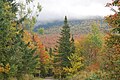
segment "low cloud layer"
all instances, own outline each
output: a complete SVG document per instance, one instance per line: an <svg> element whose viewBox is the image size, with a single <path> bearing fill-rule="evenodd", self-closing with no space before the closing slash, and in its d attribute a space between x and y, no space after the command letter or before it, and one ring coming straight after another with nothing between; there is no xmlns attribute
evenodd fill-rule
<svg viewBox="0 0 120 80"><path fill-rule="evenodd" d="M77 19L75 18L79 19L87 16L103 16L108 15L112 13L113 12L109 10L111 9L105 7L105 6L107 2L111 2L113 0L39 0L40 3L42 7L42 10L39 15L38 20L43 21L48 21L60 19L63 19L65 15L68 16L69 19Z"/></svg>

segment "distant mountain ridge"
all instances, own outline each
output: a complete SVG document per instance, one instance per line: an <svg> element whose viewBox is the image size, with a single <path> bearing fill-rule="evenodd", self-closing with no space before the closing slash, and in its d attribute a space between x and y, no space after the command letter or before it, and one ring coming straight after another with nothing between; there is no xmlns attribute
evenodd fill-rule
<svg viewBox="0 0 120 80"><path fill-rule="evenodd" d="M54 20L56 21L44 22L40 22L39 20L35 26L34 30L36 33L37 29L42 28L46 29L54 27L59 27L63 25L64 21L60 20ZM91 17L93 18L80 19L74 19L68 20L69 25L73 26L74 25L87 23L88 21L88 23L91 22L95 21L99 21L103 22L104 18L100 17Z"/></svg>
<svg viewBox="0 0 120 80"><path fill-rule="evenodd" d="M105 21L104 23L104 18L100 17L95 18L97 17L93 18L81 19L75 19L69 20L68 18L68 22L70 27L70 33L74 35L75 40L77 40L83 35L87 34L91 32L91 26L93 23L97 23L99 25L97 26L101 28L99 29L103 32L107 32L109 28L108 27L107 23ZM37 31L37 29L42 28L44 28L44 34L42 35L40 35L41 42L48 48L53 47L55 47L56 43L59 38L62 26L63 26L64 22L65 21L57 20L56 21L48 22L38 22L34 29L34 31Z"/></svg>

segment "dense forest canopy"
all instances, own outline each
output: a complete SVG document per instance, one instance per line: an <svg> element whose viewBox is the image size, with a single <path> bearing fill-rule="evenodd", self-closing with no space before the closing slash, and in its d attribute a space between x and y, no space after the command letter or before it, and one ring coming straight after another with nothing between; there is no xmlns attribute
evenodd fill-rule
<svg viewBox="0 0 120 80"><path fill-rule="evenodd" d="M0 0L0 80L42 80L40 79L47 80L56 80L54 79L63 80L120 80L120 24L120 0L113 0L110 2L106 3L106 7L108 7L114 12L110 16L109 14L104 17L99 17L99 16L92 18L81 19L75 18L77 19L72 19L68 16L63 15L63 20L54 21L49 23L41 23L36 20L38 19L42 9L42 3L40 6L40 1L30 0L19 1L13 0ZM95 5L98 4L96 0ZM47 11L46 14L50 14ZM100 5L102 2L100 0ZM71 3L71 0L68 2ZM53 1L52 5L55 2ZM57 1L61 4L61 2ZM78 10L78 13L80 14ZM46 2L47 3L50 1ZM88 0L89 3L91 4ZM56 11L52 12L53 13Z"/></svg>

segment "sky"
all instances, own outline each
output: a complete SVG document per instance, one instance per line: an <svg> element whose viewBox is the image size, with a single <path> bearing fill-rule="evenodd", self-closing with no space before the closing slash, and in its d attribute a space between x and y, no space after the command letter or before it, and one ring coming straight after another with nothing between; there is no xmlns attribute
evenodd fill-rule
<svg viewBox="0 0 120 80"><path fill-rule="evenodd" d="M85 18L89 16L105 16L113 13L112 12L111 10L110 12L110 8L105 7L105 6L107 2L111 2L113 0L39 0L40 3L42 7L42 11L40 12L39 17L38 16L39 21L43 21L58 20L58 19L63 20L64 18L64 16L66 16L70 19L78 19Z"/></svg>

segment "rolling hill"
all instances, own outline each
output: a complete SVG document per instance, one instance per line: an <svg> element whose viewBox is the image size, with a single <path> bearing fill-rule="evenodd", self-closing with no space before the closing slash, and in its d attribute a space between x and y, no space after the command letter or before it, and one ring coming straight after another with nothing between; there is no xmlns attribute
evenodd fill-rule
<svg viewBox="0 0 120 80"><path fill-rule="evenodd" d="M101 31L106 32L108 30L108 26L107 23L105 23L103 18L101 17L95 17L91 18L83 19L77 20L79 19L68 20L69 25L71 29L71 34L73 34L75 39L76 39L76 40L80 38L81 35L87 34L91 32L91 26L93 23L97 23L98 25L99 28L100 26ZM34 29L34 30L36 33L39 28L44 28L44 35L40 35L42 41L45 46L49 48L50 47L55 47L56 43L56 42L59 37L60 32L63 25L64 24L63 21L59 20L54 21L45 23L47 22L38 22Z"/></svg>

